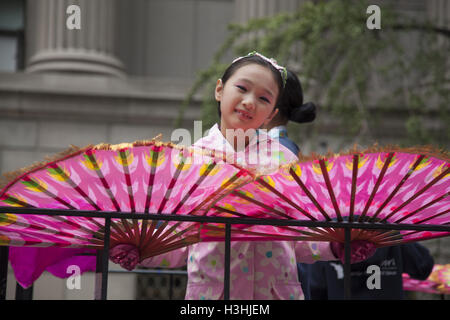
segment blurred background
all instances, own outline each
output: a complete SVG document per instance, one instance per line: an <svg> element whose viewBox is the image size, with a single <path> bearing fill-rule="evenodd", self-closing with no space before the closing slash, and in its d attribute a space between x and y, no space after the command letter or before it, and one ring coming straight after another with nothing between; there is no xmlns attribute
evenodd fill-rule
<svg viewBox="0 0 450 320"><path fill-rule="evenodd" d="M367 25L367 1L245 0L0 0L0 173L16 170L73 145L82 146L104 142L116 143L150 139L162 132L164 141L172 140L172 131L177 128L194 129L194 121L201 120L205 131L217 120L212 88L216 80L233 57L257 50L296 72L302 81L305 101L314 101L318 107L317 119L311 124L289 125L289 133L304 153L336 151L355 145L369 146L374 143L406 146L427 144L448 150L450 138L449 86L450 0L389 0L369 1L381 8L381 29L370 29ZM175 277L126 273L110 273L108 299L168 299L172 282L171 297L183 299L186 280L182 274ZM82 275L82 290L68 290L64 281L45 273L34 285L33 299L92 299L94 295L94 275ZM450 261L449 239L440 239L424 242L435 258L435 262L444 264ZM7 299L13 298L15 287L14 275L10 271ZM410 294L410 298L436 298L431 295ZM68 10L70 5L76 5L80 12ZM121 271L116 265L111 264L109 269Z"/></svg>

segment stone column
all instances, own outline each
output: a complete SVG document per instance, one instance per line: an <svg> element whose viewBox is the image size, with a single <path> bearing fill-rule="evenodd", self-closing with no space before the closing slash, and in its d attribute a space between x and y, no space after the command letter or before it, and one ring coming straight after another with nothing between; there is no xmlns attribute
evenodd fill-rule
<svg viewBox="0 0 450 320"><path fill-rule="evenodd" d="M449 28L450 26L450 5L447 0L429 0L427 1L426 1L428 16L431 20L435 22L438 26L443 27Z"/></svg>
<svg viewBox="0 0 450 320"><path fill-rule="evenodd" d="M276 0L278 1L270 0L235 0L235 23L246 23L248 20L256 18L261 18L277 14L283 12L291 12L296 10L305 0Z"/></svg>
<svg viewBox="0 0 450 320"><path fill-rule="evenodd" d="M27 55L26 72L68 72L88 74L99 74L119 77L124 76L124 67L121 61L116 57L116 41L117 37L116 0L33 0L27 2L27 25L26 30L27 38L26 49ZM65 24L71 13L66 12L69 5L77 5L80 9L80 16L81 20L80 29L69 29Z"/></svg>
<svg viewBox="0 0 450 320"><path fill-rule="evenodd" d="M428 0L426 2L428 19L434 23L435 23L437 27L444 29L450 29L450 4L448 0ZM444 41L449 41L448 38L446 39L443 37L439 37L439 44L444 45Z"/></svg>
<svg viewBox="0 0 450 320"><path fill-rule="evenodd" d="M269 17L284 12L295 12L306 0L276 0L278 1L270 0L235 0L235 15L234 19L235 23L243 24L247 23L250 19ZM300 70L300 66L297 60L300 53L300 44L295 44L291 50L291 58L289 62L284 64L289 65L289 69L299 72ZM250 41L254 37L263 35L262 30L261 32L248 34L241 37L239 41Z"/></svg>

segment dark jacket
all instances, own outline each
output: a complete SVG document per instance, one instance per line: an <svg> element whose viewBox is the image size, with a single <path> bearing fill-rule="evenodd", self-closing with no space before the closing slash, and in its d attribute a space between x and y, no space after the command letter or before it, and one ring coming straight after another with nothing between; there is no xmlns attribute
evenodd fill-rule
<svg viewBox="0 0 450 320"><path fill-rule="evenodd" d="M403 299L403 286L402 273L408 273L413 279L424 280L431 274L434 265L434 261L427 248L419 244L413 243L388 247L378 248L374 255L368 259L360 263L352 264L351 269L351 299L357 300L378 299ZM331 262L325 262L319 261L310 266L309 272L310 278L310 292L312 300L329 300L344 299L344 287L343 266L339 261ZM380 271L379 289L374 286L374 272L367 273L368 267L372 265L378 266Z"/></svg>

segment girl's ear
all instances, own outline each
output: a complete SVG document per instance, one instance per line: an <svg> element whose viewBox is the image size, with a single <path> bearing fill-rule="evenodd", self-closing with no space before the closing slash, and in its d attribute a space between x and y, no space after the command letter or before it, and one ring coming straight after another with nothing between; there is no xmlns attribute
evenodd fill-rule
<svg viewBox="0 0 450 320"><path fill-rule="evenodd" d="M270 115L267 118L262 125L267 126L278 113L279 109L278 108L274 108Z"/></svg>
<svg viewBox="0 0 450 320"><path fill-rule="evenodd" d="M221 79L218 79L216 84L215 93L215 97L216 101L221 101L223 92L223 84Z"/></svg>

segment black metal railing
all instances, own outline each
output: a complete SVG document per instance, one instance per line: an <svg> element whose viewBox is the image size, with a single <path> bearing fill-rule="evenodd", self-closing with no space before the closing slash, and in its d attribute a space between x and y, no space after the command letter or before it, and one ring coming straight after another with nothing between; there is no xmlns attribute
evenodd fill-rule
<svg viewBox="0 0 450 320"><path fill-rule="evenodd" d="M371 223L365 222L351 222L291 220L246 218L207 216L178 215L164 214L130 213L111 211L96 211L28 208L18 207L8 207L0 206L0 214L4 213L23 214L33 214L53 216L71 216L101 218L105 219L105 236L103 249L98 250L97 259L95 299L106 300L107 296L109 251L111 220L116 218L123 219L152 220L177 221L224 224L225 228L225 240L224 299L228 300L230 296L230 259L231 225L236 224L262 225L285 226L319 227L326 228L343 228L345 234L344 255L345 253L344 274L344 291L346 299L351 299L350 257L351 253L350 242L352 229L385 230L403 230L426 231L450 232L450 225L421 225L381 223L375 222ZM2 250L0 264L0 299L5 299L6 293L6 281L8 260L7 247L3 247Z"/></svg>

